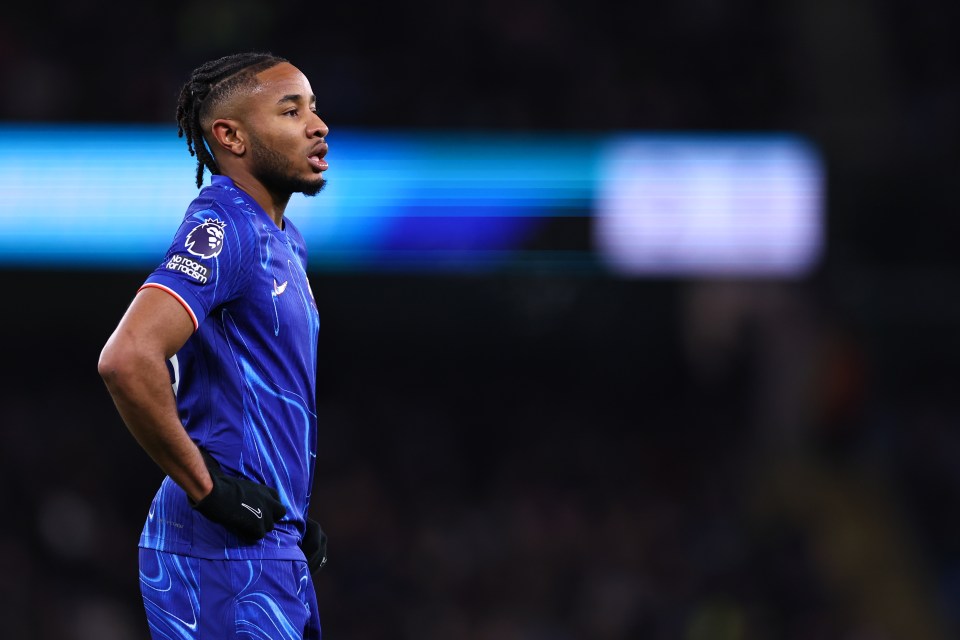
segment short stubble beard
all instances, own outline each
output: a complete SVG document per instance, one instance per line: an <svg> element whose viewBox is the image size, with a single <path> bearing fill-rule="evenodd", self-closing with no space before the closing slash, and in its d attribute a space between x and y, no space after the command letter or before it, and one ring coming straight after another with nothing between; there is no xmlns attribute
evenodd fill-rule
<svg viewBox="0 0 960 640"><path fill-rule="evenodd" d="M251 149L253 164L253 174L270 192L281 195L289 195L293 193L302 193L307 196L316 196L326 185L326 181L323 177L317 182L304 179L296 174L289 159L261 142L256 136L251 135Z"/></svg>

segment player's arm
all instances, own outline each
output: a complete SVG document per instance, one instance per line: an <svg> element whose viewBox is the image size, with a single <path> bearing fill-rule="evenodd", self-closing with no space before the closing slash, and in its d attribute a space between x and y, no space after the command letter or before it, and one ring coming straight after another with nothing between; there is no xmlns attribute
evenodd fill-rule
<svg viewBox="0 0 960 640"><path fill-rule="evenodd" d="M174 297L158 288L144 288L139 292L102 351L98 368L123 420L137 441L166 474L185 491L193 507L209 519L226 527L250 543L263 538L287 512L276 490L244 478L226 476L216 460L198 448L180 422L165 361L181 348L194 331L192 318Z"/></svg>
<svg viewBox="0 0 960 640"><path fill-rule="evenodd" d="M213 481L199 449L186 432L179 418L168 372L166 361L181 348L194 331L194 325L188 313L172 295L155 288L144 288L139 292L102 350L98 368L121 417L136 440L165 473L184 490L195 504L211 492Z"/></svg>

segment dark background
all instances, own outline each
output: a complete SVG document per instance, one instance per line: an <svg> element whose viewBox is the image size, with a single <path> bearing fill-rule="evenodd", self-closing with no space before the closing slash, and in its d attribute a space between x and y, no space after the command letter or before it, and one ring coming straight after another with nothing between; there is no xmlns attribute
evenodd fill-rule
<svg viewBox="0 0 960 640"><path fill-rule="evenodd" d="M172 122L177 90L192 68L211 58L239 50L270 50L290 59L310 77L335 151L337 126L511 132L794 131L820 148L828 171L827 255L815 272L800 280L630 280L595 271L506 267L486 275L311 273L321 317L319 384L321 444L313 511L331 535L330 563L316 579L325 638L513 640L941 639L960 635L960 455L955 241L960 109L958 3L816 0L587 3L510 0L418 3L114 2L39 0L0 8L0 120L15 122ZM2 308L0 603L4 639L146 639L137 581L136 540L161 474L123 428L96 373L96 357L146 272L1 270ZM52 157L49 178L71 170ZM184 180L192 178L192 160L184 153Z"/></svg>

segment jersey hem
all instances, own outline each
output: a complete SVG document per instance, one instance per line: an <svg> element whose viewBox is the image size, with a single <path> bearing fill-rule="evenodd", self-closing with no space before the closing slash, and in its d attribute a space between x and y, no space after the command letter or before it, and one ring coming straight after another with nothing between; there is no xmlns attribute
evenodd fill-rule
<svg viewBox="0 0 960 640"><path fill-rule="evenodd" d="M256 546L246 547L210 547L200 546L183 543L173 543L148 537L141 537L138 547L142 549L150 549L185 556L213 560L253 560L260 559L283 560L296 560L307 561L303 551L298 547L284 547L276 548Z"/></svg>

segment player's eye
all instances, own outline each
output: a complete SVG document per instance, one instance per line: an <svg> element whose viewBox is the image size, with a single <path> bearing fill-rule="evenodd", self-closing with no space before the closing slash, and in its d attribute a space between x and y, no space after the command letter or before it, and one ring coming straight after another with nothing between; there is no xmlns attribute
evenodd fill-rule
<svg viewBox="0 0 960 640"><path fill-rule="evenodd" d="M294 109L282 113L286 116L296 117L298 114L298 110Z"/></svg>

